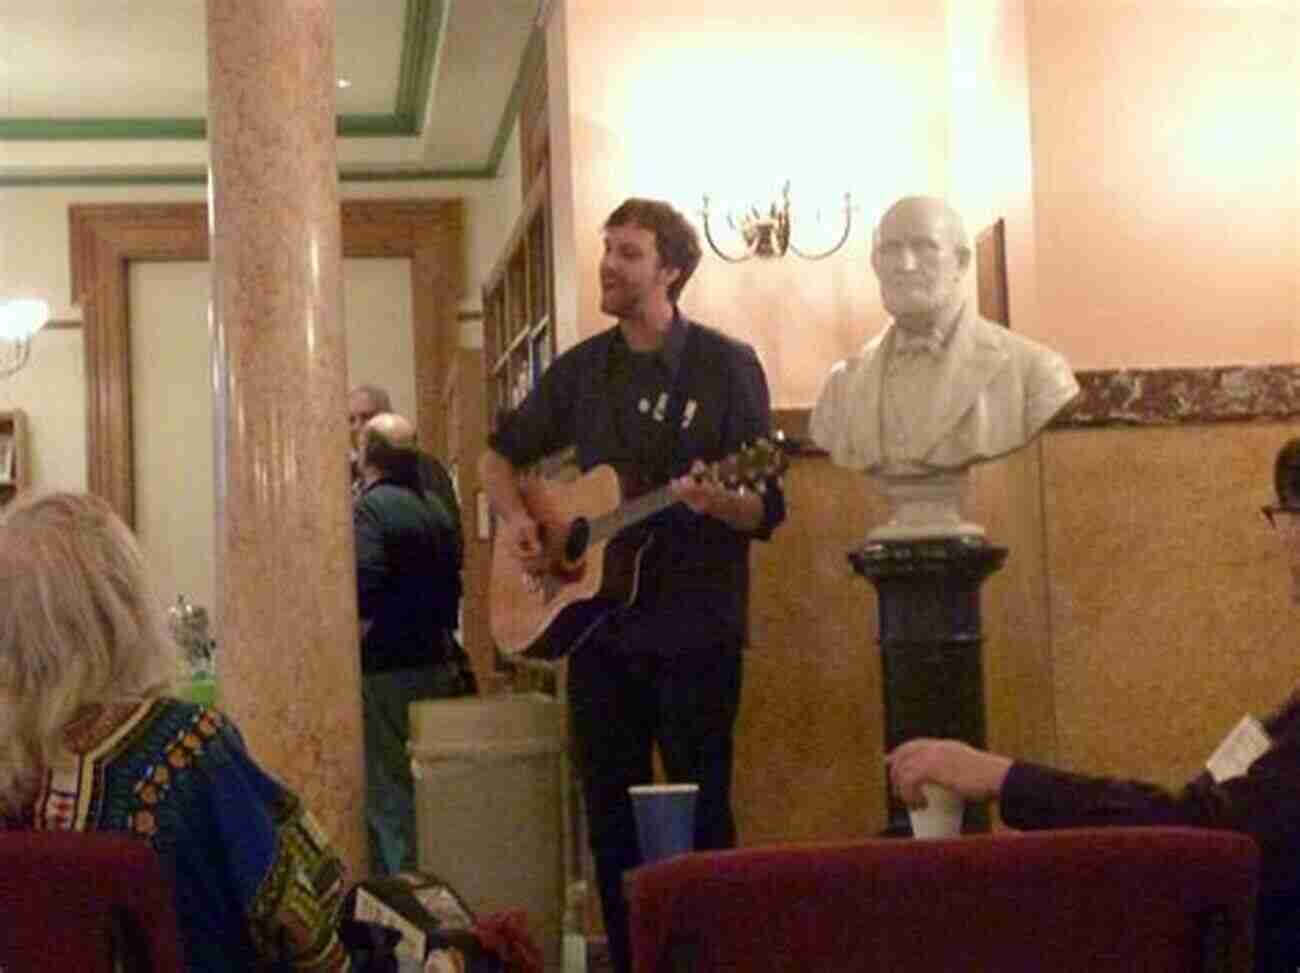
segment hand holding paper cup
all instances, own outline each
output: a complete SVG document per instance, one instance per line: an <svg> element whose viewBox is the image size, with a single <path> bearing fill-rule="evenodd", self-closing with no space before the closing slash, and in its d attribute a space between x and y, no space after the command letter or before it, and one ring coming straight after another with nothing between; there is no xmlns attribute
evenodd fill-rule
<svg viewBox="0 0 1300 973"><path fill-rule="evenodd" d="M693 850L694 838L695 807L698 793L698 784L693 783L636 785L629 788L643 861L649 863Z"/></svg>
<svg viewBox="0 0 1300 973"><path fill-rule="evenodd" d="M925 807L909 807L908 811L914 838L933 838L952 837L960 834L963 819L964 803L960 795L951 789L927 781L920 786L926 801Z"/></svg>

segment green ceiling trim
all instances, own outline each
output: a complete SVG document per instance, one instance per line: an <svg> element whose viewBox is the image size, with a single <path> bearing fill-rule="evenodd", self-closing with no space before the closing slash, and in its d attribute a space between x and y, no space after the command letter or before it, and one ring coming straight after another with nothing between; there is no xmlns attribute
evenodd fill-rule
<svg viewBox="0 0 1300 973"><path fill-rule="evenodd" d="M409 127L403 134L417 135L421 132L431 96L432 81L439 58L452 0L407 0L406 17L398 78L398 87L394 116Z"/></svg>
<svg viewBox="0 0 1300 973"><path fill-rule="evenodd" d="M503 111L496 135L487 160L487 167L495 174L499 168L501 160L521 110L525 83L545 55L545 32L539 27L535 27L530 36L515 79L510 96Z"/></svg>
<svg viewBox="0 0 1300 973"><path fill-rule="evenodd" d="M395 171L362 169L340 171L340 179L341 183L366 182L452 181L457 180L491 180L497 177L496 166L478 167L417 169Z"/></svg>
<svg viewBox="0 0 1300 973"><path fill-rule="evenodd" d="M432 81L451 0L407 0L400 61L397 96L392 114L345 114L338 117L337 133L346 137L383 137L420 135L426 113ZM109 140L203 140L206 136L206 119L189 118L0 118L0 141L86 141Z"/></svg>
<svg viewBox="0 0 1300 973"><path fill-rule="evenodd" d="M161 139L192 140L205 138L206 120L199 118L13 118L0 120L0 140L13 141L54 141L128 139L139 140Z"/></svg>
<svg viewBox="0 0 1300 973"><path fill-rule="evenodd" d="M412 129L413 120L395 115L371 114L359 114L339 116L337 127L337 135L348 137L379 137L410 136L416 134Z"/></svg>
<svg viewBox="0 0 1300 973"><path fill-rule="evenodd" d="M206 138L206 120L201 118L82 118L78 119L0 119L0 141L36 141L163 140L198 141ZM398 114L349 114L339 116L336 129L338 135L348 137L385 137L417 135L421 126L414 116Z"/></svg>
<svg viewBox="0 0 1300 973"><path fill-rule="evenodd" d="M168 173L134 172L68 172L0 173L0 189L27 188L122 186L201 186L207 183L207 174L203 169ZM376 169L341 170L339 175L340 183L419 182L464 180L469 182L495 179L498 173L494 167L462 168L388 170Z"/></svg>
<svg viewBox="0 0 1300 973"><path fill-rule="evenodd" d="M0 173L0 189L19 188L38 188L88 186L146 186L201 185L206 183L206 172L146 173L46 172L33 173Z"/></svg>

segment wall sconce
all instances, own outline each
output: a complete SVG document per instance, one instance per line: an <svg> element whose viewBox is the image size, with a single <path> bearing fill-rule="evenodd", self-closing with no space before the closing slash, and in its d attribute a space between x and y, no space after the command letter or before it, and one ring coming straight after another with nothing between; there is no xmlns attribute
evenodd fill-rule
<svg viewBox="0 0 1300 973"><path fill-rule="evenodd" d="M721 250L713 238L709 224L709 194L703 196L702 218L705 237L714 253L727 262L736 263L743 262L755 257L766 259L782 257L789 251L805 259L812 260L824 259L839 250L847 240L851 229L852 210L850 194L846 192L844 196L844 229L838 241L828 249L815 253L803 252L791 241L791 212L789 195L790 185L788 180L782 188L779 198L764 213L757 205L738 217L728 213L726 222L740 234L746 248L744 255L733 256Z"/></svg>
<svg viewBox="0 0 1300 973"><path fill-rule="evenodd" d="M24 367L30 357L30 339L46 324L49 318L49 306L45 301L34 299L18 299L0 302L0 378L8 378Z"/></svg>

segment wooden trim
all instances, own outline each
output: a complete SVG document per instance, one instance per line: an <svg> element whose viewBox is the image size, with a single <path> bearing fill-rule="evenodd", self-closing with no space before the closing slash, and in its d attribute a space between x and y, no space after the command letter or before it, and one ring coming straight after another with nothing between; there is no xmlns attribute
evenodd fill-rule
<svg viewBox="0 0 1300 973"><path fill-rule="evenodd" d="M532 184L546 162L549 143L547 62L545 47L545 31L538 29L530 40L529 49L523 59L518 85L520 91L518 117L520 142L521 186L526 188Z"/></svg>
<svg viewBox="0 0 1300 973"><path fill-rule="evenodd" d="M26 414L21 408L15 408L0 411L0 434L9 439L8 479L0 480L0 507L7 505L19 493L27 489L30 481L31 466L28 445Z"/></svg>
<svg viewBox="0 0 1300 973"><path fill-rule="evenodd" d="M72 301L81 307L87 398L87 471L89 490L106 498L129 524L134 524L134 485L130 361L130 264L136 261L208 260L207 205L202 203L172 204L75 204L69 207ZM463 203L460 199L348 200L341 204L343 257L404 257L412 260L413 320L418 435L423 443L441 442L444 434L439 388L451 350L458 345L457 304L467 289L463 245Z"/></svg>
<svg viewBox="0 0 1300 973"><path fill-rule="evenodd" d="M509 236L502 248L496 261L484 279L483 293L493 290L507 271L511 257L517 249L520 239L527 234L533 217L541 207L545 207L549 200L549 171L544 165L539 176L529 188Z"/></svg>
<svg viewBox="0 0 1300 973"><path fill-rule="evenodd" d="M981 317L1009 327L1009 299L1007 277L1005 231L1005 221L1000 217L976 236L975 252L978 309Z"/></svg>

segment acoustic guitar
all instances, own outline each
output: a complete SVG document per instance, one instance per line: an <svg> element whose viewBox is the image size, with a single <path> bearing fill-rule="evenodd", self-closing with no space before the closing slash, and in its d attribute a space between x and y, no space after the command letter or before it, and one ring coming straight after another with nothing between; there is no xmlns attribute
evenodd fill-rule
<svg viewBox="0 0 1300 973"><path fill-rule="evenodd" d="M524 504L540 530L545 566L539 572L529 572L499 532L494 544L490 590L490 631L504 655L554 659L578 647L610 611L636 601L642 557L653 540L653 534L623 534L625 530L677 502L668 484L625 501L619 476L612 466L599 465L569 481L531 475L520 481ZM779 441L761 439L695 474L702 480L711 480L733 490L762 490L786 469L788 461Z"/></svg>

